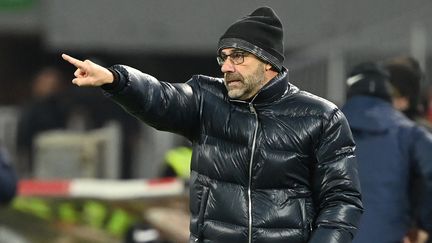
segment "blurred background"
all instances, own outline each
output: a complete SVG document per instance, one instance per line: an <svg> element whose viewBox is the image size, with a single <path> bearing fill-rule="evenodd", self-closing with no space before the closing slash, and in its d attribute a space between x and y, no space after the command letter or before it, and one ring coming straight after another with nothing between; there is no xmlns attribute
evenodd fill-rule
<svg viewBox="0 0 432 243"><path fill-rule="evenodd" d="M432 67L432 2L428 0L303 1L299 0L248 1L156 0L85 0L65 1L43 0L0 0L0 144L6 151L22 182L19 194L10 207L1 210L0 223L0 242L78 242L123 242L134 228L153 227L167 215L179 215L178 225L167 228L184 227L187 236L187 199L183 185L176 181L151 181L166 176L167 153L180 146L188 146L188 142L176 135L157 131L136 120L106 98L100 89L92 88L78 89L71 84L74 68L61 60L60 53L67 53L78 58L89 59L104 66L121 63L134 67L165 81L174 82L185 82L194 74L220 76L215 49L219 37L232 22L254 10L257 6L268 5L275 9L283 23L285 31L285 65L289 70L291 82L303 89L328 99L339 105L344 104L346 72L355 64L365 61L380 61L400 55L410 55L418 60L424 72L422 87L425 110L429 109L429 95ZM43 182L76 182L82 179L94 179L96 191L100 191L98 182L110 181L122 191L138 180L146 185L162 184L171 189L159 194L149 189L118 196L116 189L97 197L97 193L71 194L57 191L61 184L31 184ZM170 233L156 227L166 241L181 242L181 239L168 239ZM153 212L154 205L168 210ZM28 226L34 231L23 231ZM99 219L96 223L88 218Z"/></svg>

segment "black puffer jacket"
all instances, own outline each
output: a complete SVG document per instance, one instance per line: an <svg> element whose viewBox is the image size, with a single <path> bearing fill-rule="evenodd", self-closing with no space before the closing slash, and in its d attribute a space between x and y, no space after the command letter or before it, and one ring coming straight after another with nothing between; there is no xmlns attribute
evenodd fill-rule
<svg viewBox="0 0 432 243"><path fill-rule="evenodd" d="M193 142L193 149L190 196L191 225L191 242L209 242L232 243L252 242L256 243L303 242L325 243L332 242L350 242L356 229L362 210L356 164L353 153L354 143L346 119L337 107L323 99L302 91L289 83L286 69L271 81L249 102L230 100L222 80L205 76L195 76L185 84L171 84L159 81L148 75L126 66L115 66L111 68L117 75L118 85L109 91L113 99L134 115L158 129L182 134Z"/></svg>

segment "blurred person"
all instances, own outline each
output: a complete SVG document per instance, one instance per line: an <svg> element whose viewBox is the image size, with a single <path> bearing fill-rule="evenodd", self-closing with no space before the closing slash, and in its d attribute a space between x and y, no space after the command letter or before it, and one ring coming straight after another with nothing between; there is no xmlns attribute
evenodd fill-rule
<svg viewBox="0 0 432 243"><path fill-rule="evenodd" d="M61 56L77 68L73 81L75 85L100 87L115 101L136 117L158 129L181 134L191 140L193 148L190 179L190 242L282 242L301 243L352 242L362 210L362 205L354 149L355 145L347 122L341 111L333 104L321 98L300 90L288 81L288 71L283 65L283 28L278 17L271 8L262 7L232 24L221 37L217 48L218 62L224 75L224 79L198 75L194 76L186 83L167 83L127 66L117 65L107 69L89 60L81 61L65 54Z"/></svg>
<svg viewBox="0 0 432 243"><path fill-rule="evenodd" d="M17 185L17 177L14 170L11 166L9 157L7 152L4 147L0 145L0 205L4 205L9 203L14 197L16 193Z"/></svg>
<svg viewBox="0 0 432 243"><path fill-rule="evenodd" d="M350 73L348 80L347 102L342 109L348 120L356 143L356 154L359 164L359 173L362 191L362 195L365 211L360 223L358 234L354 241L356 243L367 243L422 242L419 237L432 230L432 172L432 136L423 128L417 125L392 106L392 89L389 79L389 74L383 66L375 63L363 63L354 67ZM419 218L413 219L411 199L412 183L414 175L420 175L425 178L421 187L426 195L418 205L420 214ZM411 230L413 220L417 220L417 224L422 230L420 236Z"/></svg>
<svg viewBox="0 0 432 243"><path fill-rule="evenodd" d="M425 126L430 131L432 131L432 124L426 119L427 106L426 102L422 102L421 82L423 75L420 65L416 59L408 56L400 56L395 58L388 60L385 65L390 74L390 82L393 88L392 102L394 107L405 114L409 119L413 120L419 124Z"/></svg>
<svg viewBox="0 0 432 243"><path fill-rule="evenodd" d="M93 92L77 92L77 88L67 87L63 71L55 67L48 66L43 68L35 74L31 84L31 97L25 106L22 108L17 127L18 173L24 177L33 177L33 141L38 134L45 131L57 129L66 129L72 131L81 132L102 127L106 124L107 121L114 120L120 122L123 137L119 139L122 145L121 150L121 170L118 175L122 178L131 178L131 169L132 157L139 132L139 125L138 120L125 114L121 108L113 104L106 104L106 98L102 94Z"/></svg>
<svg viewBox="0 0 432 243"><path fill-rule="evenodd" d="M391 76L389 80L393 88L392 93L392 102L394 107L405 114L410 119L414 121L419 125L425 127L430 132L432 132L432 123L427 120L428 103L426 100L425 93L421 92L423 73L417 60L409 56L399 56L386 61L385 66ZM418 218L419 214L417 205L423 196L421 191L423 177L419 176L414 176L412 187L413 188L411 198L414 210L413 211L413 217ZM416 224L414 219L414 225L409 234L412 238L426 233L416 228Z"/></svg>
<svg viewBox="0 0 432 243"><path fill-rule="evenodd" d="M33 156L32 154L33 140L38 133L52 129L62 129L66 127L67 123L67 116L68 112L64 103L64 95L65 84L63 75L60 70L49 66L40 70L35 76L31 84L31 97L28 103L23 107L18 121L17 132L17 150L18 158L17 169L20 176L27 177L31 177L33 169Z"/></svg>

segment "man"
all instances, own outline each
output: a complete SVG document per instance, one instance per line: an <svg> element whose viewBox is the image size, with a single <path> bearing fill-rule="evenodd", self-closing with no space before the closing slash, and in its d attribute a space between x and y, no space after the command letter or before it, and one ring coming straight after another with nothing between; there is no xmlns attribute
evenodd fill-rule
<svg viewBox="0 0 432 243"><path fill-rule="evenodd" d="M17 126L17 172L20 177L30 177L34 176L34 166L33 143L36 136L42 132L53 129L65 129L68 115L67 107L63 98L65 85L64 76L61 71L54 67L47 66L38 71L32 81L31 88L31 96L28 103L21 110Z"/></svg>
<svg viewBox="0 0 432 243"><path fill-rule="evenodd" d="M425 130L419 127L398 111L392 107L391 89L388 72L381 66L374 63L363 63L353 68L348 79L348 100L342 109L348 120L357 145L356 153L359 163L359 172L365 211L360 223L358 235L353 242L358 243L364 243L377 242L381 243L408 242L423 242L409 232L413 221L412 214L413 207L410 200L411 184L414 173L426 178L421 186L425 196L418 205L420 216L418 220L418 227L429 232L432 228L432 211L430 206L432 202L432 164L430 160L432 156L432 136Z"/></svg>
<svg viewBox="0 0 432 243"><path fill-rule="evenodd" d="M73 83L80 86L100 86L130 113L158 129L182 134L192 141L193 147L190 181L190 242L273 242L304 243L351 242L362 211L362 206L354 152L354 143L345 117L336 106L325 100L303 91L288 82L288 71L283 66L283 32L281 22L271 8L261 7L230 26L220 39L218 46L218 60L225 79L196 75L186 83L174 84L162 82L151 76L129 67L118 65L106 69L88 60L83 62L66 55L62 57L77 67Z"/></svg>
<svg viewBox="0 0 432 243"><path fill-rule="evenodd" d="M432 125L426 118L427 102L420 102L422 98L426 99L426 97L422 97L421 91L421 82L424 75L417 60L409 56L398 56L385 62L385 67L389 73L389 80L393 88L392 97L392 103L394 108L400 111L411 120L424 127L430 132L432 132ZM428 233L422 230L416 228L416 219L419 213L417 204L421 201L423 180L422 176L414 176L414 179L412 183L411 198L413 206L413 220L414 226L408 235L412 238L421 238L428 235Z"/></svg>

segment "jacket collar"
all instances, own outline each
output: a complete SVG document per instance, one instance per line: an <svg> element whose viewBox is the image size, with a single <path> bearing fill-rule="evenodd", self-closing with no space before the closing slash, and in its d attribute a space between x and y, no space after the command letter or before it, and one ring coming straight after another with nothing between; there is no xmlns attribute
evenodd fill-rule
<svg viewBox="0 0 432 243"><path fill-rule="evenodd" d="M284 66L282 70L282 71L265 85L262 88L251 100L252 103L257 104L265 104L273 102L279 100L288 90L290 85L289 82L288 75L288 71Z"/></svg>

